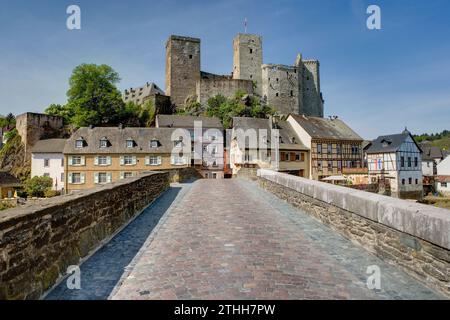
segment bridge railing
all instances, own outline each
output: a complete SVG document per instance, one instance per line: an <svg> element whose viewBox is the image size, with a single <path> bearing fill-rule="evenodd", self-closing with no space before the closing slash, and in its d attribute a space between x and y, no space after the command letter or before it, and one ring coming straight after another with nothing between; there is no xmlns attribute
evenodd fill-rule
<svg viewBox="0 0 450 320"><path fill-rule="evenodd" d="M369 251L389 262L395 263L416 278L423 281L450 296L450 210L443 209L413 202L329 184L264 169L259 169L258 174L258 179L262 187L318 219L351 240L357 242Z"/></svg>
<svg viewBox="0 0 450 320"><path fill-rule="evenodd" d="M0 215L0 299L38 299L65 275L69 266L78 264L114 235L169 187L169 172L147 172L132 178L94 188L83 192L53 198L41 203L3 211Z"/></svg>

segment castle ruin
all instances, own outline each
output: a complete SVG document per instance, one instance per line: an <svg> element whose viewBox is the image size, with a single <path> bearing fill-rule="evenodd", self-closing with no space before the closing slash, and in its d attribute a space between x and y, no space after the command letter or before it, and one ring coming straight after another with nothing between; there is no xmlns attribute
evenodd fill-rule
<svg viewBox="0 0 450 320"><path fill-rule="evenodd" d="M166 95L170 96L172 103L179 107L183 106L187 100L193 98L203 105L207 103L208 99L218 94L228 97L233 96L236 91L241 90L253 95L259 96L264 102L273 107L281 114L303 114L309 116L323 117L324 111L324 102L320 89L319 60L303 60L301 55L299 54L294 65L270 64L263 64L262 38L258 35L246 34L238 34L233 41L233 70L231 75L218 75L201 71L201 39L195 38L171 35L166 44Z"/></svg>

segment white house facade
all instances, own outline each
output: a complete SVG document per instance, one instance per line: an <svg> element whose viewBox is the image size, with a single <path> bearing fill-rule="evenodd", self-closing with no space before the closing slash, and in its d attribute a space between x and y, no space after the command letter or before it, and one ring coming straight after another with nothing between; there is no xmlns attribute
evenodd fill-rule
<svg viewBox="0 0 450 320"><path fill-rule="evenodd" d="M423 195L423 185L422 162L421 156L422 151L409 132L406 130L401 134L377 137L367 151L369 178L369 183L378 183L382 189L389 189L391 196L402 198L420 199Z"/></svg>
<svg viewBox="0 0 450 320"><path fill-rule="evenodd" d="M51 139L47 140L41 140L36 143L32 150L31 171L31 177L40 176L46 176L52 178L53 182L53 190L58 191L63 191L65 179L64 170L64 158L63 151L66 140L64 139Z"/></svg>
<svg viewBox="0 0 450 320"><path fill-rule="evenodd" d="M440 162L437 166L437 172L436 187L437 191L445 195L449 196L450 194L450 157L446 157L445 159Z"/></svg>

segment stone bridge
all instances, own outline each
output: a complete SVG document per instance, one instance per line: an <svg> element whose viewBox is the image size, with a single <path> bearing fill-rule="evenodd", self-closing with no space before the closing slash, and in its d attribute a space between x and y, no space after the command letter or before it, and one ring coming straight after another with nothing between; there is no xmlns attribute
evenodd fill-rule
<svg viewBox="0 0 450 320"><path fill-rule="evenodd" d="M38 210L34 207L30 212L13 211L15 219L0 217L0 266L0 298L89 299L445 299L449 297L450 256L448 248L450 212L416 204L262 170L258 182L249 180L198 180L191 183L173 184L168 188L168 175L152 174L63 200ZM69 289L65 277L66 266L80 262L81 289ZM32 257L17 256L13 244L27 250ZM47 233L38 232L39 227L29 227L30 214ZM54 253L58 241L68 248L62 255ZM76 206L83 202L83 217ZM109 214L115 223L104 224ZM59 227L72 235L60 235ZM32 241L24 240L25 235L33 235Z"/></svg>

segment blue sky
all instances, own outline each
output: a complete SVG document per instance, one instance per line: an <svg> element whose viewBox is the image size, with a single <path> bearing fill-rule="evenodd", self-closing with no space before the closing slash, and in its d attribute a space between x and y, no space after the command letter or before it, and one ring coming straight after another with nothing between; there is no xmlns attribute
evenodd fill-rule
<svg viewBox="0 0 450 320"><path fill-rule="evenodd" d="M414 133L435 132L450 128L450 0L392 0L388 1L344 0L319 0L315 1L291 0L266 1L248 0L197 1L107 0L70 0L11 1L0 0L0 114L11 112L17 114L27 111L41 112L51 103L65 103L69 77L73 68L80 63L104 63L112 66L121 75L120 89L140 85L152 80L164 89L165 41L170 34L194 36L202 39L202 71L229 74L232 68L232 40L235 34L244 31L243 20L248 18L248 32L263 35L264 63L293 64L297 53L301 52L304 58L318 58L321 64L321 81L326 115L337 115L365 138L374 138L379 135L400 132L406 126ZM366 8L371 4L380 5L382 15L382 30L374 31L366 29ZM66 28L66 7L74 3L81 7L82 30L70 31Z"/></svg>

